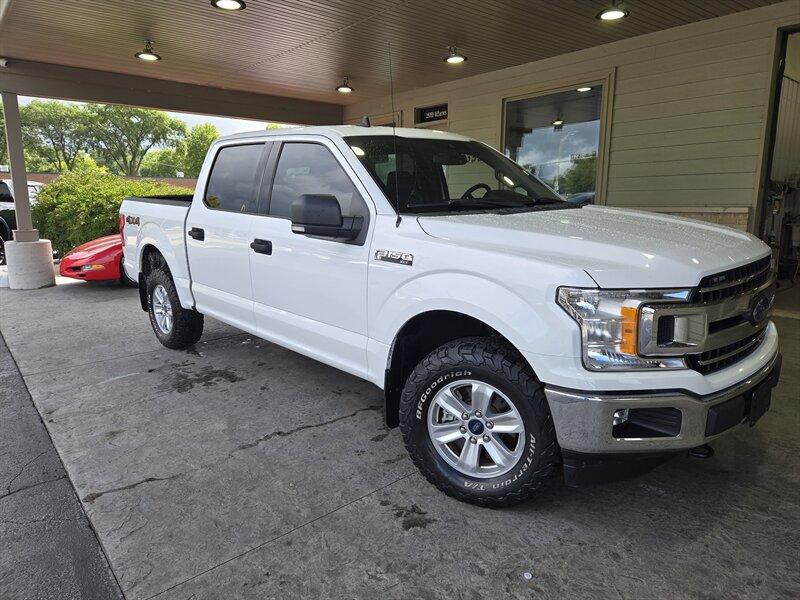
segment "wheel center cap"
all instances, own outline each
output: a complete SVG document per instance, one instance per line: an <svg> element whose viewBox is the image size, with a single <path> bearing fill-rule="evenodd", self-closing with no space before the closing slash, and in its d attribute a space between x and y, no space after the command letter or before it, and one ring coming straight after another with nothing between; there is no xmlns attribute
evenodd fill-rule
<svg viewBox="0 0 800 600"><path fill-rule="evenodd" d="M469 431L474 435L481 435L484 431L484 425L479 419L473 419L469 421L467 426Z"/></svg>

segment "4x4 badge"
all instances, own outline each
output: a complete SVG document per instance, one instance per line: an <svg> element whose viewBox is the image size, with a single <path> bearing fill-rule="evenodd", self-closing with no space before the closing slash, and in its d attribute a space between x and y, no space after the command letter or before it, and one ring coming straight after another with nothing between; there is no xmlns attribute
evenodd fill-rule
<svg viewBox="0 0 800 600"><path fill-rule="evenodd" d="M397 251L377 250L375 254L376 260L404 265L413 265L413 254Z"/></svg>

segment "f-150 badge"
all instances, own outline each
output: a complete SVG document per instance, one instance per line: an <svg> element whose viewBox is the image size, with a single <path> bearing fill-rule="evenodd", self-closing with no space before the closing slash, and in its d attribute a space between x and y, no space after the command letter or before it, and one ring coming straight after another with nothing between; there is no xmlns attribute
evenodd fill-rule
<svg viewBox="0 0 800 600"><path fill-rule="evenodd" d="M377 250L375 256L376 260L410 266L413 264L413 254L397 251Z"/></svg>

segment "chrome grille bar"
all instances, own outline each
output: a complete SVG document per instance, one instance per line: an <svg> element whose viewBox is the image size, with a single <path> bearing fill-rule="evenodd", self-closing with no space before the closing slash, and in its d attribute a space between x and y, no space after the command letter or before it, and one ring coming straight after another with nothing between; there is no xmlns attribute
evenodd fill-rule
<svg viewBox="0 0 800 600"><path fill-rule="evenodd" d="M770 257L767 256L752 263L703 278L693 296L693 302L689 304L652 304L643 306L640 311L638 351L642 357L684 356L691 367L705 375L733 364L756 349L764 337L769 320L763 316L769 311L774 295L775 280L770 268Z"/></svg>
<svg viewBox="0 0 800 600"><path fill-rule="evenodd" d="M767 266L761 270L757 272L735 280L721 283L713 286L701 287L699 290L700 294L703 294L741 285L753 280L766 273L771 269L768 263Z"/></svg>

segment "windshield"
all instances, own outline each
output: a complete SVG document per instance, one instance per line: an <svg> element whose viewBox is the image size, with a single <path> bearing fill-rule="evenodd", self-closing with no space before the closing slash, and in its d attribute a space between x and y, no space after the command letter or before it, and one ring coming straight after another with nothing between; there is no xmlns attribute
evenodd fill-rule
<svg viewBox="0 0 800 600"><path fill-rule="evenodd" d="M444 213L507 208L532 208L543 205L566 204L556 193L519 166L487 146L475 141L466 141L396 137L385 135L377 136L348 136L345 140L382 189L396 210L401 214Z"/></svg>

